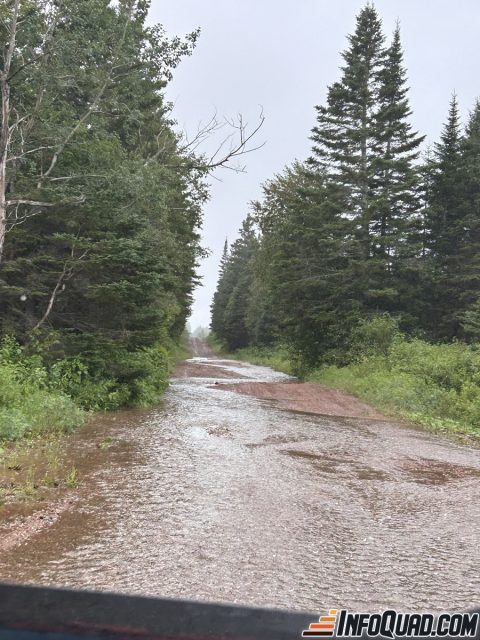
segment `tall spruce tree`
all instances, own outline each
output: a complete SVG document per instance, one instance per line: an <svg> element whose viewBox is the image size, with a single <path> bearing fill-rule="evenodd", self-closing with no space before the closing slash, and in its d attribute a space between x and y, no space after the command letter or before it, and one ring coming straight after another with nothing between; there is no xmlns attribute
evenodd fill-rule
<svg viewBox="0 0 480 640"><path fill-rule="evenodd" d="M464 220L463 199L465 183L462 177L463 166L462 151L462 137L457 96L453 94L450 103L447 121L444 126L439 142L435 144L431 175L430 199L426 215L426 220L430 269L429 287L430 311L427 321L427 328L432 337L439 339L450 339L456 336L460 325L457 318L459 303L457 284L459 264L459 254L464 235L463 228Z"/></svg>
<svg viewBox="0 0 480 640"><path fill-rule="evenodd" d="M248 345L250 341L248 329L247 314L252 278L252 266L253 256L257 248L257 240L252 217L248 215L242 224L238 238L232 245L228 259L221 270L212 308L212 319L211 328L215 334L229 350L234 350Z"/></svg>
<svg viewBox="0 0 480 640"><path fill-rule="evenodd" d="M257 345L275 339L286 345L308 366L323 362L345 363L353 356L348 350L352 335L365 316L387 311L399 316L402 329L415 333L423 327L436 339L470 338L478 341L480 322L480 103L476 104L463 135L461 131L456 96L452 98L448 118L439 142L423 166L418 163L419 150L424 137L412 129L406 76L399 27L395 29L390 46L385 46L380 20L373 6L367 5L358 16L355 32L349 38L340 80L329 88L326 104L317 108L317 121L312 133L313 153L307 164L296 163L265 185L263 199L254 208L261 235L241 268L230 259L222 282L228 295L229 344L235 335ZM235 253L247 257L240 244Z"/></svg>
<svg viewBox="0 0 480 640"><path fill-rule="evenodd" d="M401 254L400 250L411 229L412 216L418 213L420 207L419 196L419 172L415 163L419 155L419 147L425 138L412 130L409 118L412 113L409 105L408 94L409 89L406 85L406 72L403 62L403 54L400 37L400 30L398 25L394 32L392 44L387 50L385 65L380 74L379 109L377 113L377 176L376 183L377 195L371 229L378 247L379 252L387 266Z"/></svg>
<svg viewBox="0 0 480 640"><path fill-rule="evenodd" d="M431 193L430 205L428 214L430 238L429 247L433 255L442 258L457 252L460 237L458 225L460 221L459 206L461 199L461 180L462 162L461 157L462 137L458 103L456 94L453 94L450 103L448 117L440 137L440 142L435 144L434 155L434 172Z"/></svg>
<svg viewBox="0 0 480 640"><path fill-rule="evenodd" d="M343 214L352 220L354 232L361 244L361 249L364 259L371 255L370 236L370 227L372 215L372 206L375 196L374 187L377 170L376 157L378 146L378 125L377 121L382 72L385 62L384 38L381 22L373 5L366 5L357 17L355 32L348 37L349 47L342 54L344 61L341 80L329 88L326 106L317 106L317 123L312 132L313 148L312 163L324 169L333 181L344 186Z"/></svg>
<svg viewBox="0 0 480 640"><path fill-rule="evenodd" d="M478 334L474 329L480 322L480 102L478 99L469 117L462 144L462 184L463 190L462 205L463 211L462 224L459 228L461 239L458 254L458 269L453 283L458 295L458 305L456 310L455 319L459 324L458 336L463 337L478 338Z"/></svg>
<svg viewBox="0 0 480 640"><path fill-rule="evenodd" d="M412 113L409 105L407 80L399 29L397 24L391 44L387 49L383 68L380 73L375 150L376 154L373 163L376 168L374 187L375 192L370 223L371 253L368 270L370 283L370 303L373 308L416 315L415 309L407 302L417 295L420 287L420 274L415 258L421 251L422 240L420 218L421 200L420 174L418 164L419 148L425 137L412 130L409 119Z"/></svg>
<svg viewBox="0 0 480 640"><path fill-rule="evenodd" d="M420 182L416 162L423 137L413 131L409 119L411 115L399 28L395 30L391 45L386 49L380 20L374 7L368 4L358 15L355 33L349 37L349 47L345 52L341 80L330 87L326 106L317 107L317 123L312 133L313 147L312 164L323 169L331 181L341 188L340 215L351 221L349 234L352 262L349 268L354 272L357 286L356 297L366 310L402 312L401 289L407 280L415 281L415 274L410 272L420 239L416 231L417 215L420 208L419 187ZM402 277L402 271L408 271L408 277Z"/></svg>
<svg viewBox="0 0 480 640"><path fill-rule="evenodd" d="M227 282L225 278L226 271L228 267L229 257L229 250L228 239L225 240L222 256L220 261L218 282L211 306L211 322L210 326L213 333L219 337L221 336L224 323L225 310L228 302L229 292L227 289Z"/></svg>
<svg viewBox="0 0 480 640"><path fill-rule="evenodd" d="M351 270L350 247L348 241L349 221L339 215L338 203L341 199L336 185L323 177L321 173L297 163L265 185L263 202L256 206L262 232L260 254L264 256L261 262L262 271L256 275L268 283L277 336L304 364L313 365L321 358L340 359L348 340L348 335L357 318L357 306L353 293L354 278Z"/></svg>

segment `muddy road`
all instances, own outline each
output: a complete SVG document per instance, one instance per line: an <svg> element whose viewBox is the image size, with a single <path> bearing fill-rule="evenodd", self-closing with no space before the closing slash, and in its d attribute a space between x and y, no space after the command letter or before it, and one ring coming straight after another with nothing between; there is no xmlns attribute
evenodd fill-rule
<svg viewBox="0 0 480 640"><path fill-rule="evenodd" d="M389 607L431 611L478 606L480 599L480 450L417 429L392 423L369 408L341 394L329 395L297 384L267 368L213 358L200 340L194 347L196 356L179 367L162 407L146 412L125 412L97 418L92 428L113 440L106 463L84 470L81 499L48 527L0 556L0 580L322 611L331 606L367 610ZM91 447L88 429L78 435L80 446Z"/></svg>

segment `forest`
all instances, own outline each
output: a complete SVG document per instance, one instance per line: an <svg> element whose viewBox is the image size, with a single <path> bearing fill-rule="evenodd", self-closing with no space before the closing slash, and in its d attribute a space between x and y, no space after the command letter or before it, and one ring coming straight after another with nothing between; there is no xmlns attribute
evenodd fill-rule
<svg viewBox="0 0 480 640"><path fill-rule="evenodd" d="M212 333L222 348L230 352L240 350L240 356L351 391L381 407L432 426L474 431L480 427L480 153L480 101L473 105L467 122L461 123L457 96L453 93L440 139L430 148L421 134L413 130L400 26L387 41L377 9L367 4L357 16L355 31L349 36L338 80L329 86L325 104L316 106L310 157L293 163L263 185L263 199L253 203L234 243L225 243L218 283L212 305Z"/></svg>
<svg viewBox="0 0 480 640"><path fill-rule="evenodd" d="M248 133L242 121L211 120L191 136L178 129L164 91L181 59L193 53L200 32L196 30L184 37L169 37L162 26L148 23L149 0L8 0L0 5L0 57L1 120L0 143L0 438L12 440L44 430L64 430L82 422L86 411L114 409L121 406L147 406L157 402L168 382L169 370L190 312L193 291L198 282L195 268L205 252L200 243L203 205L208 198L208 174L243 154L255 132ZM231 142L212 157L202 151L202 143L219 133Z"/></svg>

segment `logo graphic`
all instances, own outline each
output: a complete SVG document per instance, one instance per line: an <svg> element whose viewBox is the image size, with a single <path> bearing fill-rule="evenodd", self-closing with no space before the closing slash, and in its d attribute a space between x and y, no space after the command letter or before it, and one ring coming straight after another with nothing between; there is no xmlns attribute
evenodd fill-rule
<svg viewBox="0 0 480 640"><path fill-rule="evenodd" d="M346 610L330 609L328 615L320 616L319 621L310 624L308 629L302 632L302 638L329 636L327 637L346 638L378 637L391 639L400 638L419 638L423 639L452 637L461 638L475 638L479 625L480 613L443 613L437 616L426 613L401 613L394 610L387 610L380 613L353 613Z"/></svg>
<svg viewBox="0 0 480 640"><path fill-rule="evenodd" d="M302 632L302 637L319 637L328 636L330 637L334 635L335 628L337 616L337 609L330 609L328 615L320 616L318 623L313 623L309 625L309 629Z"/></svg>

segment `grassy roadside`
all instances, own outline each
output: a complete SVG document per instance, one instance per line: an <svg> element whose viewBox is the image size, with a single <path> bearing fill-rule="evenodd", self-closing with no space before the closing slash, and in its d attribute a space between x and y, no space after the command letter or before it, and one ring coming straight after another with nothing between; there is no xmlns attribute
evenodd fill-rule
<svg viewBox="0 0 480 640"><path fill-rule="evenodd" d="M68 370L61 361L57 367L47 368L38 354L29 355L14 341L7 339L0 346L0 505L32 501L45 498L53 489L76 488L80 481L78 469L67 456L68 435L84 424L97 412L108 409L83 402L92 393L85 394L85 388L80 392L83 382L88 391L89 382L82 379L81 372ZM160 369L142 390L151 401L140 406L152 406L159 402L168 382L168 378L178 362L189 355L185 342L173 343L160 352ZM106 439L102 446L107 449L109 445Z"/></svg>
<svg viewBox="0 0 480 640"><path fill-rule="evenodd" d="M357 351L352 363L345 366L325 365L303 373L302 379L346 391L366 401L387 415L408 420L432 430L458 434L480 436L480 349L460 343L436 345L418 339L408 340L398 332L385 341L368 340ZM238 351L230 357L256 364L268 366L292 375L299 370L284 347L260 348L251 347ZM219 351L219 344L212 343L213 348Z"/></svg>

